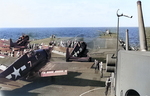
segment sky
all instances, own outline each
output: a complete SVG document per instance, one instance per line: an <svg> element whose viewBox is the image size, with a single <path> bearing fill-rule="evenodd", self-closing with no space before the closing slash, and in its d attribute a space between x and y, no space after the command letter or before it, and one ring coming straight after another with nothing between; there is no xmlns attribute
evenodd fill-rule
<svg viewBox="0 0 150 96"><path fill-rule="evenodd" d="M118 19L116 13L119 8L118 14L122 14L131 16L132 14L133 18L131 19L132 18L120 17L119 19L119 23L121 27L138 27L137 3L137 0L0 0L0 28L11 27L63 27L116 27L117 25L117 21ZM149 9L150 0L141 0L144 20L145 26L148 27L150 26L150 16Z"/></svg>

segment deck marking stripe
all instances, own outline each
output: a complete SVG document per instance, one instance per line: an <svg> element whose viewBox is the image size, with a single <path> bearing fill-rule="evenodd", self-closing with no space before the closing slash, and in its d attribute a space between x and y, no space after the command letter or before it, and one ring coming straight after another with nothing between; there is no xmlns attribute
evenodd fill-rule
<svg viewBox="0 0 150 96"><path fill-rule="evenodd" d="M104 89L102 88L97 88L90 90L83 93L78 96L83 96L83 95L95 90Z"/></svg>

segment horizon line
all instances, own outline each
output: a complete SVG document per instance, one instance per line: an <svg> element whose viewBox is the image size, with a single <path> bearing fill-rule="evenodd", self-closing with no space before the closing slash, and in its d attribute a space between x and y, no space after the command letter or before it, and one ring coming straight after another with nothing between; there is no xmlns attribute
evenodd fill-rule
<svg viewBox="0 0 150 96"><path fill-rule="evenodd" d="M115 28L115 27L112 27L112 26L111 27L0 27L0 28ZM131 28L131 27L138 27L138 26L120 26L120 27L130 27ZM150 26L147 26L145 27L146 28L146 27L150 27ZM117 28L117 27L116 28Z"/></svg>

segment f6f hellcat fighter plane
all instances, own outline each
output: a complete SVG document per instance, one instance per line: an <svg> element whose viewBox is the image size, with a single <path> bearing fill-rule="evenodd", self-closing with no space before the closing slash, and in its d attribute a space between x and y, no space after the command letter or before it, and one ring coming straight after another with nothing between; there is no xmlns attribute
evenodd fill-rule
<svg viewBox="0 0 150 96"><path fill-rule="evenodd" d="M7 86L22 87L22 85L16 82L15 81L19 79L25 79L29 80L33 78L34 77L41 77L54 76L63 75L67 75L67 71L65 70L50 70L50 67L48 66L49 60L51 57L51 50L53 49L48 48L50 49L43 49L32 51L29 52L24 55L19 58L8 67L7 69L3 70L3 68L0 68L1 73L0 74L0 84L7 85Z"/></svg>
<svg viewBox="0 0 150 96"><path fill-rule="evenodd" d="M80 42L79 44L79 41L71 51L70 51L68 47L66 50L66 61L75 61L82 62L86 62L90 61L91 58L90 57L88 54L88 50L86 49L87 45L85 42Z"/></svg>
<svg viewBox="0 0 150 96"><path fill-rule="evenodd" d="M29 43L29 36L27 35L23 35L21 36L20 36L18 40L14 43L13 44L12 39L8 40L2 39L0 41L0 50L3 51L9 51L12 49L10 48L18 49L16 50L21 49L22 49L26 48L28 43Z"/></svg>
<svg viewBox="0 0 150 96"><path fill-rule="evenodd" d="M66 56L66 60L67 62L74 61L83 62L87 62L91 61L91 58L88 53L87 44L85 42L81 41L82 42L77 42L74 46L74 48L67 47L57 46L59 47L55 46L54 47L52 51L54 53L55 53Z"/></svg>

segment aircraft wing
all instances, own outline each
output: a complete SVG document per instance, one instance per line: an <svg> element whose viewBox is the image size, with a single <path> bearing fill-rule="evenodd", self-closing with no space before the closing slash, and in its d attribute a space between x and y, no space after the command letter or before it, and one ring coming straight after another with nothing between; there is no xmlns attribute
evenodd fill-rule
<svg viewBox="0 0 150 96"><path fill-rule="evenodd" d="M55 76L66 75L67 75L67 69L64 65L63 67L64 64L58 63L54 63L48 62L46 65L39 70L40 76L41 77Z"/></svg>
<svg viewBox="0 0 150 96"><path fill-rule="evenodd" d="M86 64L89 62L84 63L81 65L80 62L70 62L60 61L62 62L58 61L57 62L55 61L53 62L49 62L43 67L38 71L42 74L39 75L42 77L51 76L66 75L67 75L67 72L70 71L74 71L79 70L82 65L83 67L85 63Z"/></svg>
<svg viewBox="0 0 150 96"><path fill-rule="evenodd" d="M1 89L2 87L5 88L13 90L12 89L20 88L24 85L22 84L17 82L6 78L0 78L0 83ZM0 73L1 73L7 69L7 66L6 66L2 64L0 64Z"/></svg>

